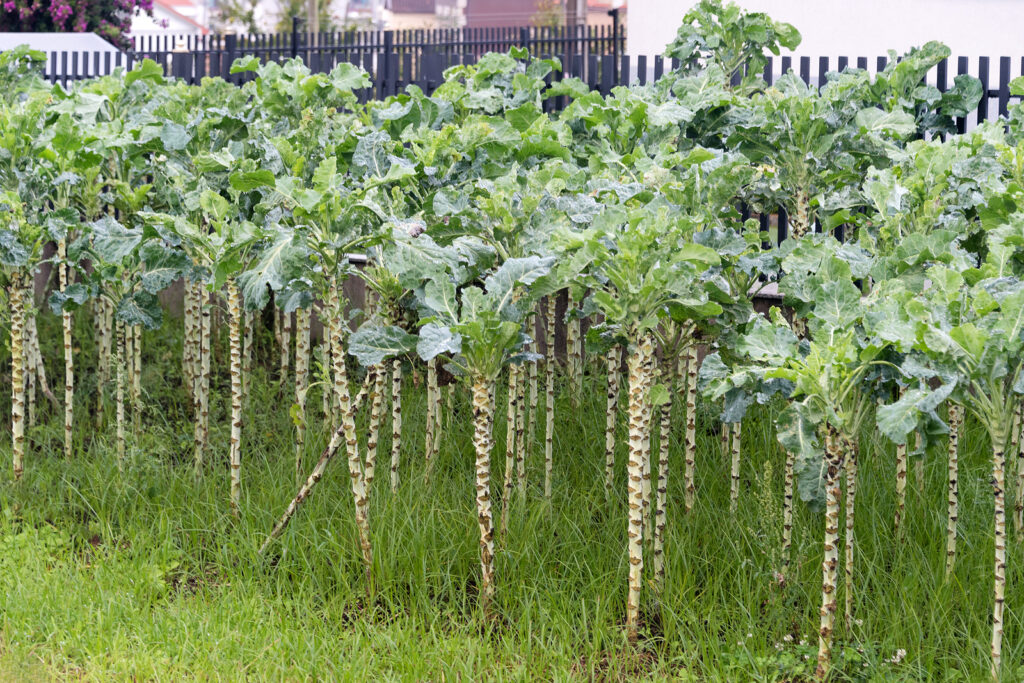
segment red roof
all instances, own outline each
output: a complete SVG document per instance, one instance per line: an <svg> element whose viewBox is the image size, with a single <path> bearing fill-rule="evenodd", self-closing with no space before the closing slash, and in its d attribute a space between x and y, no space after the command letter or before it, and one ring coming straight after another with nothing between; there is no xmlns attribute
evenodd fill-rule
<svg viewBox="0 0 1024 683"><path fill-rule="evenodd" d="M178 19L194 26L200 30L203 35L209 33L209 28L203 25L190 16L182 12L182 10L193 10L198 11L199 9L193 0L154 0L154 5L161 8L164 11L174 16Z"/></svg>

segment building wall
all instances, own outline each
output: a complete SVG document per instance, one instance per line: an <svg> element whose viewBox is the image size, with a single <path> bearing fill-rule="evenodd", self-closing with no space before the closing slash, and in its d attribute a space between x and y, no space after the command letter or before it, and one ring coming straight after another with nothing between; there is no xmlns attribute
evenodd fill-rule
<svg viewBox="0 0 1024 683"><path fill-rule="evenodd" d="M155 5L153 18L141 13L133 16L131 34L136 36L153 34L157 35L180 34L196 34L201 33L201 28L194 23L172 13L166 11Z"/></svg>
<svg viewBox="0 0 1024 683"><path fill-rule="evenodd" d="M862 56L869 57L884 56L889 48L901 52L930 40L940 40L950 46L953 56L1022 56L1024 51L1024 3L1020 0L855 0L742 0L741 4L746 10L766 12L774 19L791 23L802 33L803 41L795 54L815 57ZM652 55L661 53L674 36L684 15L696 0L629 0L627 39L627 52L632 55Z"/></svg>
<svg viewBox="0 0 1024 683"><path fill-rule="evenodd" d="M538 10L538 0L467 0L465 12L466 18L466 26L473 27L529 26Z"/></svg>
<svg viewBox="0 0 1024 683"><path fill-rule="evenodd" d="M434 12L428 13L417 13L395 12L383 11L383 18L386 28L392 30L423 29L433 29L439 27L437 16Z"/></svg>
<svg viewBox="0 0 1024 683"><path fill-rule="evenodd" d="M437 28L470 27L531 26L538 12L538 5L543 4L543 0L436 0ZM612 27L613 19L607 14L608 8L617 7L621 8L620 18L621 24L625 29L626 0L599 0L589 3L587 25Z"/></svg>
<svg viewBox="0 0 1024 683"><path fill-rule="evenodd" d="M466 25L465 8L467 0L437 0L435 8L437 24L438 28L446 29L453 28L460 28Z"/></svg>
<svg viewBox="0 0 1024 683"><path fill-rule="evenodd" d="M436 4L436 0L385 0L382 6L386 10L398 13L426 14L430 14L434 12Z"/></svg>

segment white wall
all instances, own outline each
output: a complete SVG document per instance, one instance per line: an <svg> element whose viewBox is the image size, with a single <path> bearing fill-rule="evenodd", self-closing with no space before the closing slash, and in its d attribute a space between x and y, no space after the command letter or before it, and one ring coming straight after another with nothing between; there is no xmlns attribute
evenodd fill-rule
<svg viewBox="0 0 1024 683"><path fill-rule="evenodd" d="M0 51L10 49L26 43L31 49L39 50L47 53L64 51L75 52L91 52L95 51L117 53L118 49L99 36L93 33L40 33L18 32L0 32Z"/></svg>
<svg viewBox="0 0 1024 683"><path fill-rule="evenodd" d="M132 18L131 36L149 35L192 34L200 33L200 29L195 24L185 20L180 16L168 12L155 5L153 18L143 13L139 13ZM166 21L166 26L160 23Z"/></svg>
<svg viewBox="0 0 1024 683"><path fill-rule="evenodd" d="M792 23L804 38L795 54L814 57L864 56L869 58L873 69L874 57L885 55L889 48L901 53L928 40L940 40L951 48L953 56L1019 57L1024 55L1024 0L739 0L738 4L750 11L767 12L773 19ZM659 55L674 37L683 16L696 0L629 0L627 43L627 52L632 55ZM1020 70L1019 58L1013 65L1014 76Z"/></svg>

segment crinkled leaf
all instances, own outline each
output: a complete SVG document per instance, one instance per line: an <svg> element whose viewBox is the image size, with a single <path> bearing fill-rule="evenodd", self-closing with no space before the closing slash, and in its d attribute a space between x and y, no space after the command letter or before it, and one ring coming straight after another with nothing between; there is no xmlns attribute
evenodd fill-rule
<svg viewBox="0 0 1024 683"><path fill-rule="evenodd" d="M723 408L722 419L728 423L736 423L741 421L746 414L748 407L754 402L754 398L750 393L743 389L738 387L734 387L725 393Z"/></svg>
<svg viewBox="0 0 1024 683"><path fill-rule="evenodd" d="M424 303L443 320L454 322L458 319L458 304L455 286L446 275L442 274L428 281L424 287Z"/></svg>
<svg viewBox="0 0 1024 683"><path fill-rule="evenodd" d="M548 273L555 262L555 257L528 256L520 258L512 258L505 261L485 282L486 291L493 298L495 311L500 311L510 303L516 286L521 285L529 285L538 278Z"/></svg>
<svg viewBox="0 0 1024 683"><path fill-rule="evenodd" d="M329 78L332 86L337 90L350 92L354 90L365 88L370 86L370 81L367 73L360 67L344 61L337 64L330 73Z"/></svg>
<svg viewBox="0 0 1024 683"><path fill-rule="evenodd" d="M228 214L231 204L227 199L218 193L212 190L204 190L200 196L200 206L207 216L215 220L223 220Z"/></svg>
<svg viewBox="0 0 1024 683"><path fill-rule="evenodd" d="M149 80L156 84L164 84L163 70L158 63L151 59L146 58L127 73L124 80L126 87L137 81L144 80Z"/></svg>
<svg viewBox="0 0 1024 683"><path fill-rule="evenodd" d="M153 294L157 294L169 287L172 282L179 278L191 268L191 262L187 254L180 250L167 248L156 242L149 241L140 248L140 258L145 262L145 269L141 277L141 286L147 291Z"/></svg>
<svg viewBox="0 0 1024 683"><path fill-rule="evenodd" d="M432 323L428 323L419 330L419 340L416 345L416 351L423 360L429 360L443 353L458 354L461 350L462 340L461 335L452 331L449 327Z"/></svg>
<svg viewBox="0 0 1024 683"><path fill-rule="evenodd" d="M155 329L159 327L162 321L163 312L157 295L141 290L132 293L121 300L116 308L116 318L128 325L141 325L149 329Z"/></svg>
<svg viewBox="0 0 1024 683"><path fill-rule="evenodd" d="M363 325L350 336L348 342L348 353L356 357L360 364L367 367L379 364L385 359L404 354L416 349L418 339L404 330L395 326Z"/></svg>
<svg viewBox="0 0 1024 683"><path fill-rule="evenodd" d="M248 56L235 59L230 68L230 75L247 72L257 72L262 64L259 58L255 56Z"/></svg>
<svg viewBox="0 0 1024 683"><path fill-rule="evenodd" d="M130 229L126 228L111 216L105 216L92 223L93 249L98 257L104 262L114 264L121 263L123 259L134 253L142 238L142 230L135 228Z"/></svg>
<svg viewBox="0 0 1024 683"><path fill-rule="evenodd" d="M172 122L165 122L160 133L160 138L166 151L176 151L184 149L190 140L190 136L184 127L180 124Z"/></svg>
<svg viewBox="0 0 1024 683"><path fill-rule="evenodd" d="M780 365L797 352L798 346L798 340L796 336L788 326L771 324L759 317L755 319L755 323L752 329L744 335L740 336L736 344L736 350L758 362L764 362L774 365Z"/></svg>
<svg viewBox="0 0 1024 683"><path fill-rule="evenodd" d="M0 230L0 265L15 268L26 266L30 256L29 250L18 240L17 234L12 231Z"/></svg>
<svg viewBox="0 0 1024 683"><path fill-rule="evenodd" d="M876 412L876 426L887 438L896 443L906 443L907 437L917 426L921 417L921 411L918 405L925 397L928 392L919 388L913 388L907 390L896 402L879 406Z"/></svg>
<svg viewBox="0 0 1024 683"><path fill-rule="evenodd" d="M917 129L916 122L913 115L901 109L890 111L885 111L874 106L865 108L858 112L855 118L855 122L861 129L871 133L887 133L894 136L901 137L912 135Z"/></svg>
<svg viewBox="0 0 1024 683"><path fill-rule="evenodd" d="M853 283L848 280L832 280L824 283L816 288L815 304L813 310L814 317L831 330L846 330L857 321L861 313L860 292Z"/></svg>
<svg viewBox="0 0 1024 683"><path fill-rule="evenodd" d="M818 439L818 429L821 416L816 415L805 403L791 403L779 415L776 421L776 429L777 439L784 449L795 456L795 471L799 496L813 508L820 509L824 506L825 494L824 484L825 462L824 454Z"/></svg>
<svg viewBox="0 0 1024 683"><path fill-rule="evenodd" d="M366 175L384 176L388 171L390 164L388 151L386 145L390 140L388 133L381 131L375 131L359 138L352 159L353 171Z"/></svg>
<svg viewBox="0 0 1024 683"><path fill-rule="evenodd" d="M251 268L238 276L238 280L246 307L251 310L260 310L265 307L269 299L268 287L275 291L282 289L292 277L296 276L305 254L295 239L295 233L287 228L277 232L273 243L261 253Z"/></svg>
<svg viewBox="0 0 1024 683"><path fill-rule="evenodd" d="M238 191L243 192L251 191L261 187L275 187L275 176L270 170L258 170L257 171L237 172L231 174L229 181L232 188Z"/></svg>
<svg viewBox="0 0 1024 683"><path fill-rule="evenodd" d="M90 298L91 293L88 287L82 283L72 283L67 285L64 291L54 290L51 294L48 301L51 311L58 316L64 310L75 310L82 306Z"/></svg>

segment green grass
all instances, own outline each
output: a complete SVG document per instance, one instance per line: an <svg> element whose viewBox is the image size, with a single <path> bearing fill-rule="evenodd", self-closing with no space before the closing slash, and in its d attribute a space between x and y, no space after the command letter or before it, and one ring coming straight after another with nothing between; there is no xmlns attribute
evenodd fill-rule
<svg viewBox="0 0 1024 683"><path fill-rule="evenodd" d="M497 624L485 624L477 608L478 541L473 494L473 459L467 391L457 391L456 411L446 425L432 486L422 485L425 391L406 382L402 484L394 495L388 485L389 428L384 430L370 516L375 554L373 599L366 602L347 473L340 458L332 464L318 489L265 559L254 552L295 491L288 399L258 366L244 431L242 516L236 523L228 514L228 388L223 351L215 365L211 459L199 484L191 470L191 425L179 383L180 333L146 334L144 371L145 417L123 473L117 470L111 423L97 433L85 416L95 397L89 320L81 315L76 458L66 463L61 455L61 416L43 407L41 424L31 429L24 480L14 484L7 466L0 482L0 679L171 680L636 680L762 681L803 679L813 670L820 589L822 517L798 507L793 576L784 588L775 581L781 530L782 458L771 442L771 410L762 411L744 424L743 487L738 515L728 515L728 464L719 453L712 420L700 418L697 510L683 514L681 428L674 433L667 550L667 586L660 599L649 589L643 597L644 630L638 647L627 646L622 629L627 568L625 549L624 451L620 449L615 497L606 501L603 485L604 376L589 378L582 408L574 413L564 395L558 399L553 500L542 500L542 445L532 451L527 499L513 503L509 536L497 544ZM986 439L971 422L962 441L960 556L954 578L944 582L945 461L941 453L927 463L925 496L910 477L906 542L893 539L893 455L872 433L865 434L858 496L856 618L853 633L838 625L836 680L983 681L987 676L992 570L991 495ZM1004 654L1006 680L1019 680L1024 651L1021 545L1010 543ZM61 370L56 322L49 317L40 326L52 385ZM310 392L310 466L323 446L318 389ZM504 440L503 418L496 427L495 481L500 483ZM8 464L11 446L5 438L0 456ZM901 648L907 651L901 663L889 662Z"/></svg>

